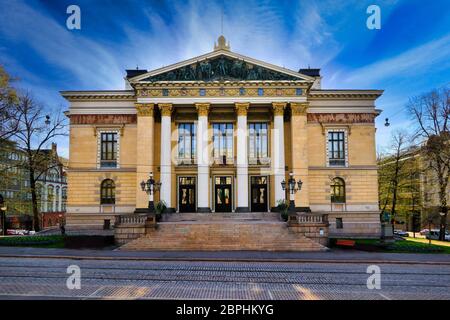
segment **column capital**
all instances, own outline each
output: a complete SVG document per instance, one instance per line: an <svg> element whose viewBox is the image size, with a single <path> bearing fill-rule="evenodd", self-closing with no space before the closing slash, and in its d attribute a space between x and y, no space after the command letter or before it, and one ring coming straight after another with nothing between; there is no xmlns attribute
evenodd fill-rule
<svg viewBox="0 0 450 320"><path fill-rule="evenodd" d="M247 114L248 108L249 110L250 103L235 103L235 106L237 113L238 116L246 116Z"/></svg>
<svg viewBox="0 0 450 320"><path fill-rule="evenodd" d="M172 113L173 108L172 104L168 103L164 103L166 104L158 104L159 107L161 111L161 115L164 116L171 116L171 111Z"/></svg>
<svg viewBox="0 0 450 320"><path fill-rule="evenodd" d="M302 102L300 103L292 103L290 104L291 108L291 112L292 116L298 116L305 115L307 114L307 110L309 106L309 103L307 102Z"/></svg>
<svg viewBox="0 0 450 320"><path fill-rule="evenodd" d="M195 106L197 110L198 114L198 116L207 116L209 111L210 105L209 103L196 103Z"/></svg>
<svg viewBox="0 0 450 320"><path fill-rule="evenodd" d="M286 107L287 103L285 102L273 102L272 105L274 111L274 115L277 116L283 116L284 114L284 110Z"/></svg>
<svg viewBox="0 0 450 320"><path fill-rule="evenodd" d="M153 116L154 108L154 104L152 103L135 103L135 106L137 111L137 115L140 116Z"/></svg>

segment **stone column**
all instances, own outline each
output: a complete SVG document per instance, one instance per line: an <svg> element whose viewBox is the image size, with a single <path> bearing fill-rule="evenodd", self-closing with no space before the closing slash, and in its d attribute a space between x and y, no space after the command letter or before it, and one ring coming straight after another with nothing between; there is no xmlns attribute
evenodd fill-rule
<svg viewBox="0 0 450 320"><path fill-rule="evenodd" d="M200 212L210 212L209 201L209 151L208 140L209 142L208 133L208 113L210 104L206 103L197 103L195 105L198 112L197 133L197 165L198 169L197 176L197 185L198 198L197 211Z"/></svg>
<svg viewBox="0 0 450 320"><path fill-rule="evenodd" d="M292 171L296 180L301 179L303 183L302 189L295 194L296 211L310 212L309 203L308 161L308 143L307 120L307 116L308 102L302 103L291 103L291 139L292 167Z"/></svg>
<svg viewBox="0 0 450 320"><path fill-rule="evenodd" d="M281 102L279 103L272 103L273 108L274 112L274 128L272 136L272 167L274 178L274 193L275 199L274 208L278 200L285 200L285 192L282 188L281 183L285 178L285 161L284 138L284 110L287 103Z"/></svg>
<svg viewBox="0 0 450 320"><path fill-rule="evenodd" d="M249 103L236 103L235 105L237 112L237 183L237 203L236 212L249 212L248 193L248 162L247 141L248 137L247 130L247 111L249 107Z"/></svg>
<svg viewBox="0 0 450 320"><path fill-rule="evenodd" d="M136 176L136 212L146 212L148 208L148 195L142 190L140 185L141 181L145 181L149 178L149 173L154 171L154 104L142 104L136 103L137 119L137 153L136 157L137 161Z"/></svg>
<svg viewBox="0 0 450 320"><path fill-rule="evenodd" d="M171 183L172 181L171 176L172 172L171 168L172 164L171 157L171 113L173 109L172 104L159 104L159 108L161 109L161 154L160 169L161 182L160 199L165 202L169 211L174 211L171 200Z"/></svg>
<svg viewBox="0 0 450 320"><path fill-rule="evenodd" d="M58 210L57 211L61 212L62 210L62 187L60 187L59 192L58 206Z"/></svg>

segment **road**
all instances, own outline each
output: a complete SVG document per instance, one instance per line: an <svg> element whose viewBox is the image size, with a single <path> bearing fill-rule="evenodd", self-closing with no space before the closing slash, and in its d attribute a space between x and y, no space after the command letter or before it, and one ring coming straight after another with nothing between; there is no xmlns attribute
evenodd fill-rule
<svg viewBox="0 0 450 320"><path fill-rule="evenodd" d="M450 299L450 265L398 264L379 264L381 272L381 289L368 289L366 283L370 274L366 273L368 264L360 263L291 263L269 262L212 262L105 260L90 260L39 258L9 258L1 257L0 262L0 299L28 299L32 298L49 299L61 298L82 299L255 299L271 300L324 299ZM81 271L81 289L68 289L66 283L68 277L67 268L71 265L78 265Z"/></svg>

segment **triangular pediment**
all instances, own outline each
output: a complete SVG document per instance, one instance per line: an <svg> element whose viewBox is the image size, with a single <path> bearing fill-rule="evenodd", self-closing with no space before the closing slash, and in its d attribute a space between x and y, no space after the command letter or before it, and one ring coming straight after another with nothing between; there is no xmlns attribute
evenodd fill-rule
<svg viewBox="0 0 450 320"><path fill-rule="evenodd" d="M146 73L129 79L132 83L141 82L176 81L203 81L207 82L212 81L280 81L284 80L291 81L313 81L313 78L288 69L283 68L254 59L226 50L218 50L208 54L194 58Z"/></svg>

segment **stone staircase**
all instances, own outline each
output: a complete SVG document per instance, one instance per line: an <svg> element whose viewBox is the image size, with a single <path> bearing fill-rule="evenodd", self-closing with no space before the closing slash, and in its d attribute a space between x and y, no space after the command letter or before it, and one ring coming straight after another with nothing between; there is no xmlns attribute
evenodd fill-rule
<svg viewBox="0 0 450 320"><path fill-rule="evenodd" d="M173 215L165 218L166 222L159 222L156 228L146 228L145 234L121 246L119 250L153 250L176 251L226 251L243 250L266 251L325 251L326 247L300 233L291 230L285 222L279 221L277 214L208 214L203 216L196 213L194 217L187 215ZM183 219L189 221L181 221Z"/></svg>

